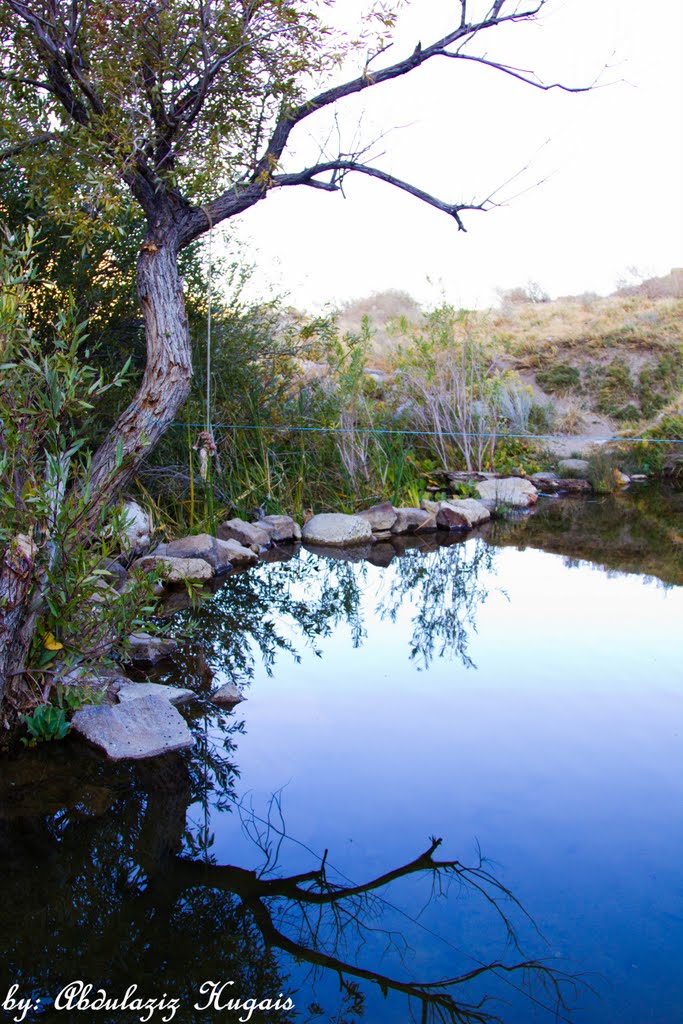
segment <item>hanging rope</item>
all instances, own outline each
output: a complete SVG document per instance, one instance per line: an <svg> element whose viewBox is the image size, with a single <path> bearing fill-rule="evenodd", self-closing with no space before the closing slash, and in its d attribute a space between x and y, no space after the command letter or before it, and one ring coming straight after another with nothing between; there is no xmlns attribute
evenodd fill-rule
<svg viewBox="0 0 683 1024"><path fill-rule="evenodd" d="M217 449L213 434L211 414L211 371L212 339L211 335L212 325L212 288L213 268L212 243L213 221L210 213L206 207L201 207L209 223L208 242L207 306L206 366L205 428L199 434L193 448L199 452L201 478L207 481L209 473L209 459L216 455Z"/></svg>

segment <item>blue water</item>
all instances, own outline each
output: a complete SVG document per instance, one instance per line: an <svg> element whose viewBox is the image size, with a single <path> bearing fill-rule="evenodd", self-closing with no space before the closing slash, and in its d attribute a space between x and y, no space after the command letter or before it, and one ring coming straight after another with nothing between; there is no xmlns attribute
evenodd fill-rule
<svg viewBox="0 0 683 1024"><path fill-rule="evenodd" d="M272 1023L389 1024L498 1019L513 1024L558 1020L589 1024L676 1024L683 1019L683 589L679 582L677 518L634 520L623 501L611 507L572 506L595 530L571 536L560 505L548 505L551 529L538 517L520 524L521 551L510 533L396 555L376 547L344 561L300 550L290 559L231 576L203 608L174 618L176 632L195 627L178 656L156 678L189 684L200 697L185 709L197 737L192 753L139 766L111 767L69 740L60 747L20 753L0 774L0 1006L11 982L45 1000L26 1020L131 1023L141 1016L127 1011L58 1010L53 1002L64 984L78 977L120 996L132 982L149 996L177 996L181 1024L245 1020L239 1009L194 1010L204 981L234 980L233 992L243 997L292 998L293 1010L257 1009L248 1019ZM247 699L230 712L219 712L208 697L213 686L230 680L244 687ZM592 563L538 549L540 539L568 551L579 545L594 553ZM641 563L663 579L618 571ZM443 841L411 871L405 867L430 849L431 836Z"/></svg>
<svg viewBox="0 0 683 1024"><path fill-rule="evenodd" d="M305 870L313 861L300 842L321 855L326 848L332 866L356 883L410 860L429 845L430 835L443 836L446 855L473 862L477 842L496 874L532 915L547 944L521 919L522 947L583 978L595 991L581 987L566 1016L592 1024L668 1024L683 1019L683 671L681 660L683 591L635 576L609 574L586 563L570 567L561 556L507 548L493 551L492 563L476 575L478 597L469 619L465 660L448 648L425 664L424 651L415 650L416 620L426 598L418 584L389 615L398 567L342 566L361 581L362 597L355 629L342 621L312 647L298 644L299 662L282 653L268 672L257 660L247 699L235 713L246 725L238 743L239 793L264 818L270 795L279 789L288 837L279 851L283 871ZM474 900L435 901L409 929L412 953L407 966L432 976L504 955L504 931ZM448 608L447 587L474 562L480 540L421 556L412 552L401 564L419 559L428 579L439 574L446 586L436 597ZM233 813L213 817L216 860L234 863L249 852ZM307 570L321 560L305 553L290 565L290 596L316 602L315 574ZM406 879L390 896L412 918L425 902L425 887ZM551 1019L544 1009L528 1002L503 1012L506 1022ZM368 1019L400 1021L405 1010L379 1001ZM277 627L296 641L297 626L280 616ZM323 575L335 572L334 562L323 562Z"/></svg>

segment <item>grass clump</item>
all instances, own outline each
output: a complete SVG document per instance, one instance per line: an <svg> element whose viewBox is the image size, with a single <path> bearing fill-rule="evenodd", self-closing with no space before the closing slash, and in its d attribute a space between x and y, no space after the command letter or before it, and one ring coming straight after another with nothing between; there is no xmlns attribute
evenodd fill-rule
<svg viewBox="0 0 683 1024"><path fill-rule="evenodd" d="M551 393L561 392L579 388L581 384L581 375L578 369L565 363L558 363L540 371L535 375L539 384L545 391Z"/></svg>

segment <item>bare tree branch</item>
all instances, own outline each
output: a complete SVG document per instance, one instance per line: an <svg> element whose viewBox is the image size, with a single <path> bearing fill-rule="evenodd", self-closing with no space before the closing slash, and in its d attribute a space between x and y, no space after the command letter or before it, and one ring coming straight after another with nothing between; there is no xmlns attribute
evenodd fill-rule
<svg viewBox="0 0 683 1024"><path fill-rule="evenodd" d="M591 91L595 86L595 82L585 86L569 86L560 82L545 83L535 75L533 71L522 69L496 62L484 57L466 54L462 52L451 52L444 50L440 55L453 59L466 60L482 64L509 75L526 84L544 91L556 89L570 93L579 93Z"/></svg>
<svg viewBox="0 0 683 1024"><path fill-rule="evenodd" d="M345 173L355 172L376 178L401 190L437 209L451 216L456 220L459 230L467 231L460 217L460 213L467 210L486 210L488 200L481 203L448 203L405 181L378 168L361 163L353 159L337 159L318 164L297 173L277 175L273 177L272 182L275 187L285 187L295 185L306 185L327 191L340 191ZM320 181L316 176L330 172L334 175L327 181Z"/></svg>

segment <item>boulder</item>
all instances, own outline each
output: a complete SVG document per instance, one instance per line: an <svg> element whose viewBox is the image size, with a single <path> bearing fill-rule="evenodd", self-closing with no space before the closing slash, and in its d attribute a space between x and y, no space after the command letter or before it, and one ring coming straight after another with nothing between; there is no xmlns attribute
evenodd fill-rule
<svg viewBox="0 0 683 1024"><path fill-rule="evenodd" d="M245 700L239 689L232 683L227 683L222 686L211 694L210 698L212 702L221 706L232 706Z"/></svg>
<svg viewBox="0 0 683 1024"><path fill-rule="evenodd" d="M87 706L76 712L72 720L72 730L104 753L110 760L143 759L190 748L194 742L192 735L184 719L164 696L148 695L112 706Z"/></svg>
<svg viewBox="0 0 683 1024"><path fill-rule="evenodd" d="M117 560L108 558L103 558L99 564L98 569L102 574L101 578L119 592L124 588L128 578L128 574L125 568Z"/></svg>
<svg viewBox="0 0 683 1024"><path fill-rule="evenodd" d="M174 584L188 581L201 582L209 580L215 575L213 567L203 558L193 558L165 557L154 554L145 556L133 563L132 569L138 569L147 573L158 570L160 579L167 584Z"/></svg>
<svg viewBox="0 0 683 1024"><path fill-rule="evenodd" d="M369 522L361 517L339 513L324 513L313 516L305 525L302 532L304 542L318 545L345 546L366 543L372 539L372 529Z"/></svg>
<svg viewBox="0 0 683 1024"><path fill-rule="evenodd" d="M518 477L508 477L484 480L476 484L479 495L482 500L497 504L503 504L513 508L525 508L534 505L538 498L538 491L528 480Z"/></svg>
<svg viewBox="0 0 683 1024"><path fill-rule="evenodd" d="M560 478L558 482L557 490L564 493L585 494L591 493L593 488L590 482L586 479L572 478Z"/></svg>
<svg viewBox="0 0 683 1024"><path fill-rule="evenodd" d="M151 554L157 556L194 559L202 559L210 564L216 573L226 572L236 564L250 564L257 561L257 557L254 552L235 541L226 541L215 538L207 534L199 534L194 536L190 536L157 546Z"/></svg>
<svg viewBox="0 0 683 1024"><path fill-rule="evenodd" d="M439 510L441 502L433 500L427 499L422 499L420 505L421 510L428 512L430 514L435 516Z"/></svg>
<svg viewBox="0 0 683 1024"><path fill-rule="evenodd" d="M127 681L117 683L114 688L120 704L152 695L162 697L174 705L184 703L193 699L195 695L192 690L151 682L140 682Z"/></svg>
<svg viewBox="0 0 683 1024"><path fill-rule="evenodd" d="M391 529L392 534L414 533L434 516L422 508L396 508L396 520Z"/></svg>
<svg viewBox="0 0 683 1024"><path fill-rule="evenodd" d="M220 525L217 531L218 538L222 540L233 540L257 552L268 549L271 544L271 537L268 531L256 524L252 524L238 518L234 518Z"/></svg>
<svg viewBox="0 0 683 1024"><path fill-rule="evenodd" d="M556 473L550 472L539 472L530 476L531 483L541 492L550 493L556 493L559 489L560 479Z"/></svg>
<svg viewBox="0 0 683 1024"><path fill-rule="evenodd" d="M177 647L177 641L172 639L154 636L144 632L138 632L129 636L126 654L126 659L136 665L153 666L171 654Z"/></svg>
<svg viewBox="0 0 683 1024"><path fill-rule="evenodd" d="M468 518L445 503L436 514L436 524L440 529L455 530L468 530L471 528Z"/></svg>
<svg viewBox="0 0 683 1024"><path fill-rule="evenodd" d="M128 553L141 555L149 548L153 531L153 522L150 514L135 501L126 501L123 507L125 525L123 526L120 539L123 550Z"/></svg>
<svg viewBox="0 0 683 1024"><path fill-rule="evenodd" d="M586 477L589 471L590 466L588 460L577 458L562 459L558 463L558 467L559 475L563 477Z"/></svg>
<svg viewBox="0 0 683 1024"><path fill-rule="evenodd" d="M357 514L359 517L365 519L370 525L373 533L390 531L395 524L397 516L396 511L391 503L387 501L376 505Z"/></svg>
<svg viewBox="0 0 683 1024"><path fill-rule="evenodd" d="M618 469L614 468L613 473L615 483L620 487L625 487L629 485L631 481L629 476Z"/></svg>
<svg viewBox="0 0 683 1024"><path fill-rule="evenodd" d="M461 499L453 498L441 504L441 508L447 507L454 510L459 514L465 517L471 529L490 519L490 511L483 503L472 498Z"/></svg>
<svg viewBox="0 0 683 1024"><path fill-rule="evenodd" d="M302 532L300 527L290 516L284 515L269 515L258 520L254 525L267 532L271 541L282 542L300 540L302 536Z"/></svg>
<svg viewBox="0 0 683 1024"><path fill-rule="evenodd" d="M236 540L231 539L217 542L223 546L223 552L227 554L232 565L236 567L241 567L255 564L258 560L258 555L251 547L247 547Z"/></svg>

